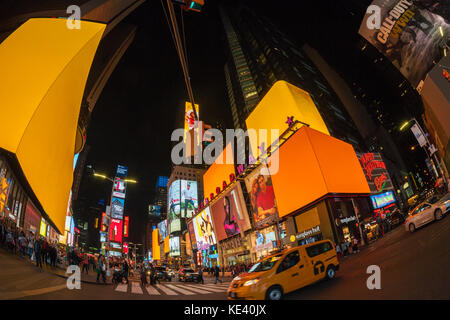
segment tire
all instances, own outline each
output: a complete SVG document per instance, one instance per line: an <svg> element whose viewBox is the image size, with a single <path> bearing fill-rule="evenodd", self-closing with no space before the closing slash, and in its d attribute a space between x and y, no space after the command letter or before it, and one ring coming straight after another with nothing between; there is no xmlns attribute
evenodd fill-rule
<svg viewBox="0 0 450 320"><path fill-rule="evenodd" d="M412 223L410 223L408 228L411 233L415 232L416 228L414 224Z"/></svg>
<svg viewBox="0 0 450 320"><path fill-rule="evenodd" d="M434 214L435 218L435 220L441 220L442 218L442 213L441 209L437 209Z"/></svg>
<svg viewBox="0 0 450 320"><path fill-rule="evenodd" d="M270 288L269 288L266 293L266 300L281 300L283 296L283 291L281 287L279 286L274 286Z"/></svg>
<svg viewBox="0 0 450 320"><path fill-rule="evenodd" d="M332 280L331 279L335 278L336 272L335 267L333 265L329 265L326 271L326 276L324 277L328 280Z"/></svg>

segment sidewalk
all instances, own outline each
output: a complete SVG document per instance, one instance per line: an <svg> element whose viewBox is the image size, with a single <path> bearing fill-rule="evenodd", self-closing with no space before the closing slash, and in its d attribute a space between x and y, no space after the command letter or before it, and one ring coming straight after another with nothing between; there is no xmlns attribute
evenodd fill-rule
<svg viewBox="0 0 450 320"><path fill-rule="evenodd" d="M31 261L28 257L23 257L17 254L15 255L1 247L0 248L0 252L5 260L5 257L9 257L15 261L23 263L24 266L28 265L34 267L37 273L40 269L36 267L36 263ZM67 279L70 275L66 274L66 268L64 268L60 265L56 267L52 267L43 263L42 268L43 272L55 275L59 277ZM84 283L94 284L98 284L102 285L102 283L97 283L96 281L97 273L93 271L91 267L87 276L85 272L81 274L81 282ZM110 278L107 277L107 283L108 285L112 284Z"/></svg>

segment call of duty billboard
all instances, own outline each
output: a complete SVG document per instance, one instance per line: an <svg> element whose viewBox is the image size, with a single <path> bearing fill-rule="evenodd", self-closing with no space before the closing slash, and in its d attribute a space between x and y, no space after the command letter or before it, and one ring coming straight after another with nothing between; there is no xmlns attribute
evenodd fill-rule
<svg viewBox="0 0 450 320"><path fill-rule="evenodd" d="M449 0L374 0L367 10L359 31L362 36L388 58L410 83L415 89L431 69L445 54L445 50L449 51L447 42L450 35L450 25L448 20Z"/></svg>

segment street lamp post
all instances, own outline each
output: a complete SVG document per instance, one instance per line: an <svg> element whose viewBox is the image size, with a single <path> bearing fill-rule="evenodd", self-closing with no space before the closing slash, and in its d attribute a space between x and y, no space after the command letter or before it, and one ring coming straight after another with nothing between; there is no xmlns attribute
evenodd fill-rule
<svg viewBox="0 0 450 320"><path fill-rule="evenodd" d="M447 189L447 182L443 171L440 164L439 160L436 155L436 151L432 153L431 154L431 150L427 149L430 148L431 144L427 136L421 126L416 119L417 118L413 118L406 122L400 127L400 131L407 127L410 122L413 121L416 125L425 139L426 140L426 144L422 146L427 156L431 162L436 164L438 171L438 177L441 176L443 180L444 185Z"/></svg>

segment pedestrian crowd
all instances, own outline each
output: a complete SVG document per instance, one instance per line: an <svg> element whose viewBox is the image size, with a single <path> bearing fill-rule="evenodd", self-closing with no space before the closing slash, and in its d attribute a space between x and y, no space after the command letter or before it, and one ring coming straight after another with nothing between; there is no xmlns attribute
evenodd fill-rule
<svg viewBox="0 0 450 320"><path fill-rule="evenodd" d="M53 267L56 267L60 254L56 241L49 241L43 237L30 231L26 232L21 228L16 226L13 222L8 220L4 217L0 217L0 246L12 253L20 256L36 263L36 266L42 270L42 264Z"/></svg>

